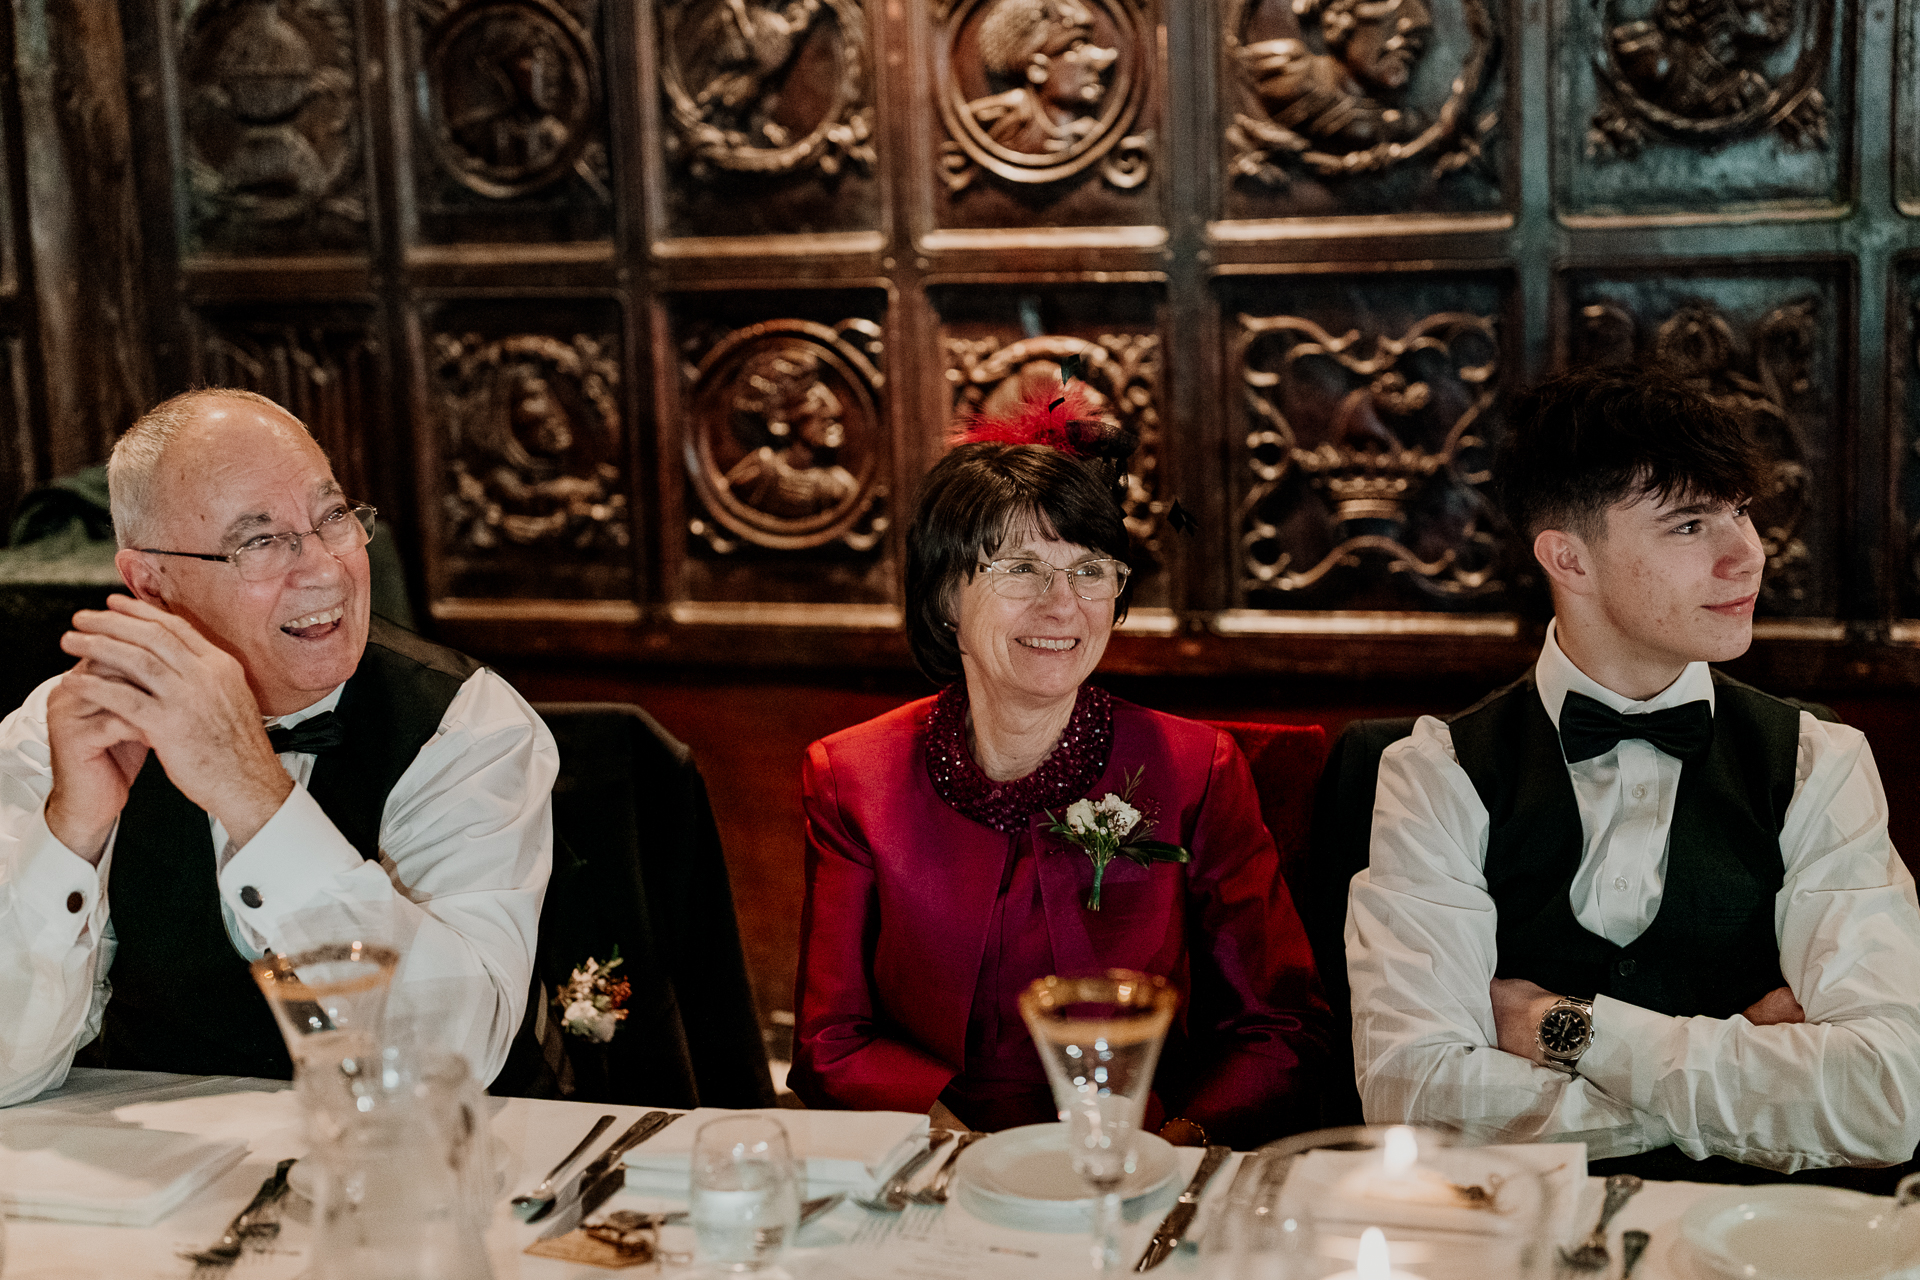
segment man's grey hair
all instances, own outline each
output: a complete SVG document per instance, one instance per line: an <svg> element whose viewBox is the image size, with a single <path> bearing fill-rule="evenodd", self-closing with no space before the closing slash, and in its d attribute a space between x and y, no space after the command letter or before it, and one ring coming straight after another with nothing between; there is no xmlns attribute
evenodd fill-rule
<svg viewBox="0 0 1920 1280"><path fill-rule="evenodd" d="M202 388L178 394L157 405L133 423L116 443L107 465L110 510L118 545L122 548L137 548L150 544L155 531L154 491L163 455L182 430L193 424L203 406L213 400L240 401L270 409L309 432L304 423L272 399L249 390L230 388Z"/></svg>

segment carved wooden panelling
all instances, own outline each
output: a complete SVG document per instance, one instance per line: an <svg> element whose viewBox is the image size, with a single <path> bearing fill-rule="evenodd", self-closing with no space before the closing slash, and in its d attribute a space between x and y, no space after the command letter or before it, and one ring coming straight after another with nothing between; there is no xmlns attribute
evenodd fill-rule
<svg viewBox="0 0 1920 1280"><path fill-rule="evenodd" d="M695 237L878 230L881 200L875 179L877 130L873 98L874 18L864 0L659 0L656 12L662 143L669 237Z"/></svg>
<svg viewBox="0 0 1920 1280"><path fill-rule="evenodd" d="M887 338L883 298L868 293L682 299L676 325L681 362L678 454L684 482L684 601L882 604L897 598L889 532L895 519L893 453L885 410Z"/></svg>
<svg viewBox="0 0 1920 1280"><path fill-rule="evenodd" d="M1506 12L1499 0L1234 0L1224 7L1221 121L1225 146L1225 215L1230 218L1492 211L1503 206L1501 173L1513 135L1504 115Z"/></svg>
<svg viewBox="0 0 1920 1280"><path fill-rule="evenodd" d="M1568 349L1576 362L1662 361L1741 414L1774 463L1769 488L1755 498L1750 511L1769 558L1757 612L1774 615L1830 616L1837 606L1838 539L1845 488L1840 462L1846 454L1842 405L1848 358L1841 335L1846 330L1847 293L1832 271L1729 277L1667 269L1643 276L1576 275L1566 282Z"/></svg>
<svg viewBox="0 0 1920 1280"><path fill-rule="evenodd" d="M328 454L337 478L349 493L393 511L403 495L368 455L370 448L386 442L388 359L372 306L292 307L276 305L201 310L194 317L194 381L201 385L240 387L263 394L283 405L305 422Z"/></svg>
<svg viewBox="0 0 1920 1280"><path fill-rule="evenodd" d="M1897 613L1907 618L1920 618L1920 259L1909 257L1897 264L1898 282L1893 294L1897 313L1889 318L1891 382L1898 392L1889 414L1894 448L1894 487L1898 517L1893 539L1899 558Z"/></svg>
<svg viewBox="0 0 1920 1280"><path fill-rule="evenodd" d="M1144 0L944 0L935 8L933 90L940 109L939 180L934 186L936 223L945 227L970 227L1157 223L1164 157L1161 120L1164 85L1156 34L1158 11Z"/></svg>
<svg viewBox="0 0 1920 1280"><path fill-rule="evenodd" d="M370 239L363 108L352 0L208 0L179 6L177 59L183 120L186 252L230 253L291 252L364 247Z"/></svg>
<svg viewBox="0 0 1920 1280"><path fill-rule="evenodd" d="M634 530L625 375L619 314L610 303L583 299L512 304L452 303L425 309L426 402L439 448L436 596L627 599L631 597Z"/></svg>
<svg viewBox="0 0 1920 1280"><path fill-rule="evenodd" d="M1490 456L1499 434L1498 405L1509 362L1502 333L1509 286L1499 277L1445 276L1425 280L1281 278L1229 291L1228 334L1242 408L1235 458L1234 560L1236 597L1245 608L1495 610L1511 606L1500 523L1484 490Z"/></svg>
<svg viewBox="0 0 1920 1280"><path fill-rule="evenodd" d="M562 241L603 239L612 233L615 197L606 126L606 60L602 51L602 0L413 0L415 76L415 182L421 238L432 243L464 240Z"/></svg>
<svg viewBox="0 0 1920 1280"><path fill-rule="evenodd" d="M1851 6L1831 0L1656 0L1560 0L1556 7L1556 141L1563 174L1562 208L1575 213L1691 211L1737 211L1742 206L1818 206L1842 200L1853 128L1843 72Z"/></svg>
<svg viewBox="0 0 1920 1280"><path fill-rule="evenodd" d="M1054 288L1041 292L968 288L938 290L933 301L941 316L942 357L948 390L940 420L945 424L978 413L990 416L1014 411L1027 396L1048 392L1060 382L1062 361L1077 357L1078 377L1093 404L1113 414L1138 433L1140 442L1128 475L1127 524L1134 541L1135 604L1142 607L1165 606L1170 598L1166 571L1167 512L1172 498L1164 471L1169 453L1161 410L1165 361L1157 289Z"/></svg>

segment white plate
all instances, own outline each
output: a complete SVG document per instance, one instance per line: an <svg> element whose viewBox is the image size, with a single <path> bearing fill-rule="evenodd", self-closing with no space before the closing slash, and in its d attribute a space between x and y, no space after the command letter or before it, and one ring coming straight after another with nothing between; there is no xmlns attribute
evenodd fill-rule
<svg viewBox="0 0 1920 1280"><path fill-rule="evenodd" d="M1832 1187L1775 1185L1739 1188L1702 1199L1682 1214L1681 1235L1696 1260L1708 1271L1727 1280L1879 1280L1920 1262L1920 1209L1895 1210L1890 1200Z"/></svg>
<svg viewBox="0 0 1920 1280"><path fill-rule="evenodd" d="M1093 1203L1086 1184L1073 1170L1064 1123L1027 1125L998 1133L971 1145L957 1160L955 1182L968 1208L978 1216L1016 1226L1041 1230L1085 1229ZM1136 1220L1178 1179L1179 1165L1174 1148L1156 1135L1142 1132L1135 1135L1135 1167L1120 1187L1127 1219Z"/></svg>

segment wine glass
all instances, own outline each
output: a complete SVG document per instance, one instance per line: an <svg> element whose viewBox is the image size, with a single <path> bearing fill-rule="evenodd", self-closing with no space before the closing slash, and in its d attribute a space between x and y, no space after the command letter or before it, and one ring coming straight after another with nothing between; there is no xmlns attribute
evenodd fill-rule
<svg viewBox="0 0 1920 1280"><path fill-rule="evenodd" d="M1043 977L1032 982L1020 997L1020 1009L1044 1065L1063 1122L1075 1171L1095 1192L1091 1258L1095 1273L1118 1274L1125 1269L1120 1253L1121 1185L1135 1166L1134 1137L1141 1120L1159 1054L1176 1005L1176 994L1161 977L1123 969L1111 969L1092 975Z"/></svg>
<svg viewBox="0 0 1920 1280"><path fill-rule="evenodd" d="M798 1229L799 1195L787 1134L777 1119L749 1113L709 1121L696 1132L691 1158L690 1219L696 1238L696 1260L714 1272L755 1272L783 1278L778 1261Z"/></svg>
<svg viewBox="0 0 1920 1280"><path fill-rule="evenodd" d="M266 954L249 967L264 995L293 1058L298 1084L312 1084L305 1077L338 1068L351 1076L378 1056L389 989L400 958L396 950L356 941L321 946L293 955Z"/></svg>

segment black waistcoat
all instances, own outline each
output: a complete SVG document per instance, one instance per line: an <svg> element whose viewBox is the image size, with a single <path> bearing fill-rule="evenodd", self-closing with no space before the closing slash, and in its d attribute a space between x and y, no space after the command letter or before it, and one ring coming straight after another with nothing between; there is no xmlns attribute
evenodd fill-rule
<svg viewBox="0 0 1920 1280"><path fill-rule="evenodd" d="M1558 994L1588 998L1602 993L1666 1015L1728 1018L1783 983L1773 916L1784 867L1777 838L1794 789L1800 708L1715 673L1714 736L1708 754L1684 766L1676 798L1662 897L1654 920L1642 935L1623 948L1584 929L1575 917L1568 895L1585 850L1585 836L1564 754L1529 674L1450 722L1456 754L1491 816L1485 873L1497 914L1497 977L1529 979Z"/></svg>
<svg viewBox="0 0 1920 1280"><path fill-rule="evenodd" d="M224 929L208 815L181 795L151 754L123 808L108 879L110 919L117 941L102 1037L87 1060L105 1066L189 1073L291 1078L291 1062L269 1009ZM318 756L307 789L339 830L367 860L378 860L378 829L387 795L437 727L459 688L481 664L375 618L365 654L335 708L345 733L344 746Z"/></svg>

